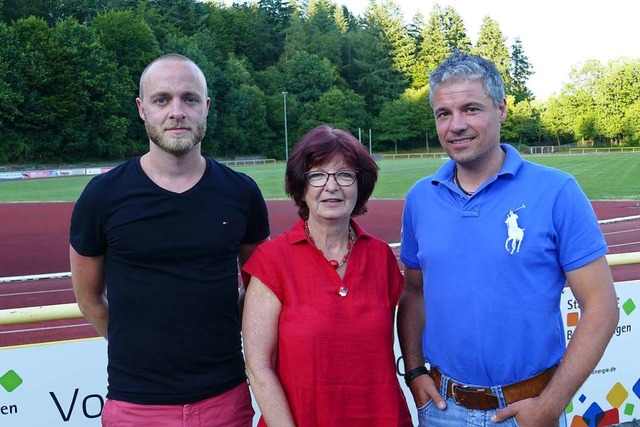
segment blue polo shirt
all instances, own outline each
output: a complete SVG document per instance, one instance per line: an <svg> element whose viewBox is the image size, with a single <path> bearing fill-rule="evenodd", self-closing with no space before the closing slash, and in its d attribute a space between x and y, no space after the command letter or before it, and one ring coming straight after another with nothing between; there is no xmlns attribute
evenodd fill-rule
<svg viewBox="0 0 640 427"><path fill-rule="evenodd" d="M607 247L591 205L574 178L564 172L525 161L512 146L501 144L506 156L502 169L478 189L472 197L465 196L453 182L454 161L448 161L432 176L420 180L408 191L402 222L402 241L400 259L408 267L422 270L427 323L422 337L425 359L459 382L481 386L504 385L523 380L548 368L562 359L566 346L560 308L560 297L566 282L565 273L583 266L605 254Z"/></svg>

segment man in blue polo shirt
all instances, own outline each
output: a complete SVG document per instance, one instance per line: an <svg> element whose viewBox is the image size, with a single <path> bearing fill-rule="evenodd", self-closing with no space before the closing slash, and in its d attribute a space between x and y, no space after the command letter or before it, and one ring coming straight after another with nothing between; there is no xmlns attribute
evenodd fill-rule
<svg viewBox="0 0 640 427"><path fill-rule="evenodd" d="M440 143L450 158L435 174L420 180L408 192L404 211L400 259L405 264L405 289L399 305L398 333L407 374L405 378L417 403L420 426L447 426L470 425L478 426L511 425L538 427L565 425L564 408L598 362L615 329L619 314L611 274L605 257L607 247L590 204L573 176L523 160L515 149L500 142L500 125L506 119L507 109L502 79L494 64L478 56L457 53L445 60L430 76L430 102L433 109ZM581 308L581 319L567 348L565 342L559 300L566 282L570 287Z"/></svg>

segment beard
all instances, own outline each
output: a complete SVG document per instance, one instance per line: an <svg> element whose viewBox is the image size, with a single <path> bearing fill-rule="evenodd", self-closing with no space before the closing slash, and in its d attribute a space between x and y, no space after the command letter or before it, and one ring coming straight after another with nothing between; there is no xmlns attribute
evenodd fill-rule
<svg viewBox="0 0 640 427"><path fill-rule="evenodd" d="M181 156L186 154L192 150L197 145L201 142L206 132L206 121L203 121L202 123L190 128L192 132L190 136L177 138L173 137L167 137L163 132L163 128L159 128L151 125L145 120L145 128L150 140L158 147L167 153L177 156ZM171 124L166 128L170 128L176 126L176 124Z"/></svg>

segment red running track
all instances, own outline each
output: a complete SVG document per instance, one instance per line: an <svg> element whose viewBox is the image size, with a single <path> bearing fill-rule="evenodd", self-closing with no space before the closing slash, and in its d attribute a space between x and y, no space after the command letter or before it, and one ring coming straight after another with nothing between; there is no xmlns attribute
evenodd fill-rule
<svg viewBox="0 0 640 427"><path fill-rule="evenodd" d="M73 203L18 203L14 204L0 204L0 225L2 232L0 242L0 277L5 277L65 272L69 272L68 245L68 229ZM75 302L70 279L50 279L38 281L0 283L0 309L69 303ZM14 345L93 337L97 334L83 318L10 326L0 326L0 347ZM370 213L358 218L359 223L369 232L390 243L398 243L400 238L400 218L404 202L400 200L372 200L369 204ZM611 253L640 252L640 220L634 220L601 225ZM272 236L277 235L289 228L297 218L296 208L290 200L278 201L268 201ZM640 215L640 203L635 201L597 201L592 203L599 220ZM640 279L640 264L613 267L614 280L621 281Z"/></svg>

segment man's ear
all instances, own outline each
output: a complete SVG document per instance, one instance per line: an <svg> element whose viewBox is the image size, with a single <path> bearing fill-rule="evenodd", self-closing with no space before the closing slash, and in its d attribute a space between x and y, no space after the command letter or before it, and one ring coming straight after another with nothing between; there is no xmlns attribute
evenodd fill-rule
<svg viewBox="0 0 640 427"><path fill-rule="evenodd" d="M145 121L146 121L146 115L144 111L144 108L142 104L142 100L140 98L136 98L136 103L138 110L139 115L142 120Z"/></svg>
<svg viewBox="0 0 640 427"><path fill-rule="evenodd" d="M501 123L504 123L507 117L507 103L506 98L503 98L498 108L499 108L499 115Z"/></svg>

